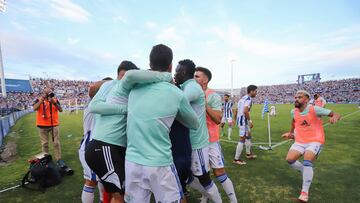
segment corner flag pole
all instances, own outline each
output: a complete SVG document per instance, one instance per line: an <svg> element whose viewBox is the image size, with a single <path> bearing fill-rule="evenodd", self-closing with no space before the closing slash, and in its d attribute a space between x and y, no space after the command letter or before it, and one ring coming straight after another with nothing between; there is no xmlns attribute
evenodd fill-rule
<svg viewBox="0 0 360 203"><path fill-rule="evenodd" d="M270 117L269 112L267 113L268 117L268 129L269 143L269 149L273 148L272 147L271 138L271 130L270 121Z"/></svg>
<svg viewBox="0 0 360 203"><path fill-rule="evenodd" d="M271 136L270 119L269 109L268 107L269 103L267 99L265 99L263 108L262 113L262 119L264 119L264 114L267 113L268 121L268 135L269 139L268 142L269 146L267 147L260 145L259 148L263 150L270 150L272 149Z"/></svg>

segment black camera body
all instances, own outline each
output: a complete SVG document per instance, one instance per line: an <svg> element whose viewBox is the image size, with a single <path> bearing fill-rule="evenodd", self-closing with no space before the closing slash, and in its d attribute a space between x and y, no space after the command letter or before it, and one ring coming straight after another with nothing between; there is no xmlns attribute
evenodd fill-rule
<svg viewBox="0 0 360 203"><path fill-rule="evenodd" d="M51 93L47 94L47 97L51 98L55 97L55 95L52 91Z"/></svg>
<svg viewBox="0 0 360 203"><path fill-rule="evenodd" d="M66 165L60 168L64 171L64 173L67 175L73 175L74 174L74 170L69 167Z"/></svg>

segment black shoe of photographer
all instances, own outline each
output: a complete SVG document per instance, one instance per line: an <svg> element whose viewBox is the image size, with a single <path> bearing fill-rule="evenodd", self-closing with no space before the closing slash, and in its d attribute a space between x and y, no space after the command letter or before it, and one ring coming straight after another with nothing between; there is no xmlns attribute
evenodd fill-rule
<svg viewBox="0 0 360 203"><path fill-rule="evenodd" d="M61 168L66 167L66 165L64 161L64 160L59 159L57 162L58 166Z"/></svg>

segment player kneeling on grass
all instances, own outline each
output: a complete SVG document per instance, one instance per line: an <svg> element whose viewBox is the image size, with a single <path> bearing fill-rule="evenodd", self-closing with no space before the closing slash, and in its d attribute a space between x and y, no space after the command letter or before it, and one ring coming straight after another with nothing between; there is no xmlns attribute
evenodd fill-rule
<svg viewBox="0 0 360 203"><path fill-rule="evenodd" d="M103 202L102 196L104 189L102 184L97 182L96 174L92 171L88 165L85 160L85 149L89 142L91 141L92 137L91 137L95 123L95 115L89 112L89 108L87 106L84 111L83 127L84 131L84 136L81 142L79 150L79 157L81 164L83 168L84 177L85 181L81 197L83 203L94 203L94 188L98 185L99 189L100 202ZM89 91L89 96L91 100L95 95L103 83L112 79L110 78L105 78L101 81L99 81L90 86Z"/></svg>
<svg viewBox="0 0 360 203"><path fill-rule="evenodd" d="M331 110L315 106L309 105L310 94L303 90L299 90L295 96L295 108L291 112L293 119L290 132L283 134L282 137L286 139L295 139L295 143L291 147L287 155L286 159L292 168L301 172L303 177L302 189L299 198L300 201L307 202L309 197L309 190L313 177L313 163L321 151L321 149L325 141L325 138L323 126L320 116L329 116L331 125L335 123L340 119L340 115L331 111ZM299 162L298 159L303 155L304 159L303 163Z"/></svg>

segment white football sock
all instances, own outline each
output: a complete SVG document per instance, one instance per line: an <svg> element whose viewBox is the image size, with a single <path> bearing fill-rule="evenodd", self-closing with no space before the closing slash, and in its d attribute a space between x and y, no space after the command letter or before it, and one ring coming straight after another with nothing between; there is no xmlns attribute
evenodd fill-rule
<svg viewBox="0 0 360 203"><path fill-rule="evenodd" d="M214 182L212 182L206 189L206 193L210 200L215 203L222 203L222 200L219 192L217 187L216 186Z"/></svg>
<svg viewBox="0 0 360 203"><path fill-rule="evenodd" d="M296 161L292 163L287 162L291 165L292 168L298 171L303 172L303 168L304 168L302 163L298 161Z"/></svg>
<svg viewBox="0 0 360 203"><path fill-rule="evenodd" d="M228 129L228 139L230 140L231 139L232 131L232 127L229 126Z"/></svg>
<svg viewBox="0 0 360 203"><path fill-rule="evenodd" d="M309 193L309 189L312 182L313 176L313 166L311 161L305 160L304 159L303 166L304 164L303 171L303 178L302 191L308 193Z"/></svg>
<svg viewBox="0 0 360 203"><path fill-rule="evenodd" d="M244 144L244 143L240 141L241 142L238 142L236 149L235 157L234 158L235 160L239 160L241 154L243 150Z"/></svg>
<svg viewBox="0 0 360 203"><path fill-rule="evenodd" d="M235 193L232 181L228 178L226 173L223 173L225 174L216 177L217 179L222 185L226 193L230 200L230 203L237 203L237 199Z"/></svg>
<svg viewBox="0 0 360 203"><path fill-rule="evenodd" d="M94 187L89 186L85 185L84 185L81 197L82 203L93 203L94 201Z"/></svg>
<svg viewBox="0 0 360 203"><path fill-rule="evenodd" d="M246 154L251 154L251 148L252 144L251 139L245 139Z"/></svg>

